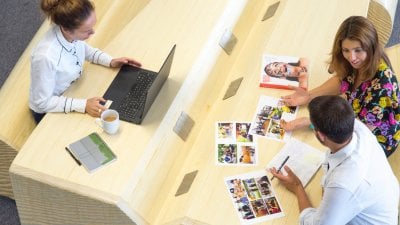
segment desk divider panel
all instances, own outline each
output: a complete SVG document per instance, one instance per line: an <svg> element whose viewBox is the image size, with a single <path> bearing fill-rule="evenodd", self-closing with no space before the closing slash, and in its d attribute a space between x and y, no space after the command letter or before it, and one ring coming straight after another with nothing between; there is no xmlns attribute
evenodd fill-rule
<svg viewBox="0 0 400 225"><path fill-rule="evenodd" d="M178 119L174 126L173 131L184 141L186 141L190 133L190 132L195 124L195 121L188 115L184 112L182 110L181 114Z"/></svg>
<svg viewBox="0 0 400 225"><path fill-rule="evenodd" d="M262 21L264 21L274 16L276 12L277 8L278 9L280 2L277 2L269 6L264 15L262 19Z"/></svg>
<svg viewBox="0 0 400 225"><path fill-rule="evenodd" d="M12 162L17 154L17 151L6 143L4 141L0 140L0 195L6 196L10 198L14 198L10 179L9 172L9 168Z"/></svg>

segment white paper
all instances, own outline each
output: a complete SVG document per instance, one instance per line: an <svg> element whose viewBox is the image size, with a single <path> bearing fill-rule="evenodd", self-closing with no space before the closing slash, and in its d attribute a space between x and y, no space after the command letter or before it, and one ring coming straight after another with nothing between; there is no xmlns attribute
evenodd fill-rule
<svg viewBox="0 0 400 225"><path fill-rule="evenodd" d="M268 164L267 167L268 169L274 167L278 169L286 157L289 156L289 158L285 165L289 166L294 173L298 176L304 186L306 186L310 180L317 171L321 165L322 161L324 160L325 154L321 151L307 144L296 139L292 138L289 142L287 142L284 146L274 157ZM281 172L285 175L287 175L286 171L282 168Z"/></svg>

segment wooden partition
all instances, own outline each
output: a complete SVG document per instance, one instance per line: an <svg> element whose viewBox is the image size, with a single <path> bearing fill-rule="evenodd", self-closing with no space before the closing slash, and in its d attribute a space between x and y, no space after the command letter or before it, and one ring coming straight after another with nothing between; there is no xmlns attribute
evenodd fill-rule
<svg viewBox="0 0 400 225"><path fill-rule="evenodd" d="M396 45L385 49L385 51L391 61L392 66L395 73L399 82L400 78L399 74L400 72L400 43ZM399 146L395 153L392 154L388 159L394 173L399 181L400 181L400 163L399 165L400 159L400 153Z"/></svg>
<svg viewBox="0 0 400 225"><path fill-rule="evenodd" d="M0 184L0 195L4 195L13 198L13 195L8 171L12 161L35 127L36 125L28 107L28 102L30 78L30 54L32 49L36 44L48 28L48 24L46 23L41 27L20 58L4 84L0 90L0 99L2 100L2 104L0 104L0 120L2 124L0 131Z"/></svg>
<svg viewBox="0 0 400 225"><path fill-rule="evenodd" d="M367 17L373 22L378 32L379 38L380 43L384 46L386 45L391 35L393 27L393 23L395 18L395 14L397 6L398 0L370 0Z"/></svg>

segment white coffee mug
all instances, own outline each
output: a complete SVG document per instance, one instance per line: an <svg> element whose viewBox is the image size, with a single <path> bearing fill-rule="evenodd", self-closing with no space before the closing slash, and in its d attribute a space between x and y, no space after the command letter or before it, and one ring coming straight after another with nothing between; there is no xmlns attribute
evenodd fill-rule
<svg viewBox="0 0 400 225"><path fill-rule="evenodd" d="M119 115L117 111L116 110L108 109L104 111L101 114L100 118L96 118L95 120L96 124L100 126L106 133L110 134L114 134L118 131L120 122L119 121Z"/></svg>

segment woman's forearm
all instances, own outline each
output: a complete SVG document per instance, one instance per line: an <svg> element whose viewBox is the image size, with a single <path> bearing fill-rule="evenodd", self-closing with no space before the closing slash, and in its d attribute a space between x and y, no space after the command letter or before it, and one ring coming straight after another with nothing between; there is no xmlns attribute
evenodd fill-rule
<svg viewBox="0 0 400 225"><path fill-rule="evenodd" d="M311 100L316 97L324 95L336 95L340 94L340 89L341 81L338 76L333 76L321 85L309 91L310 99Z"/></svg>

